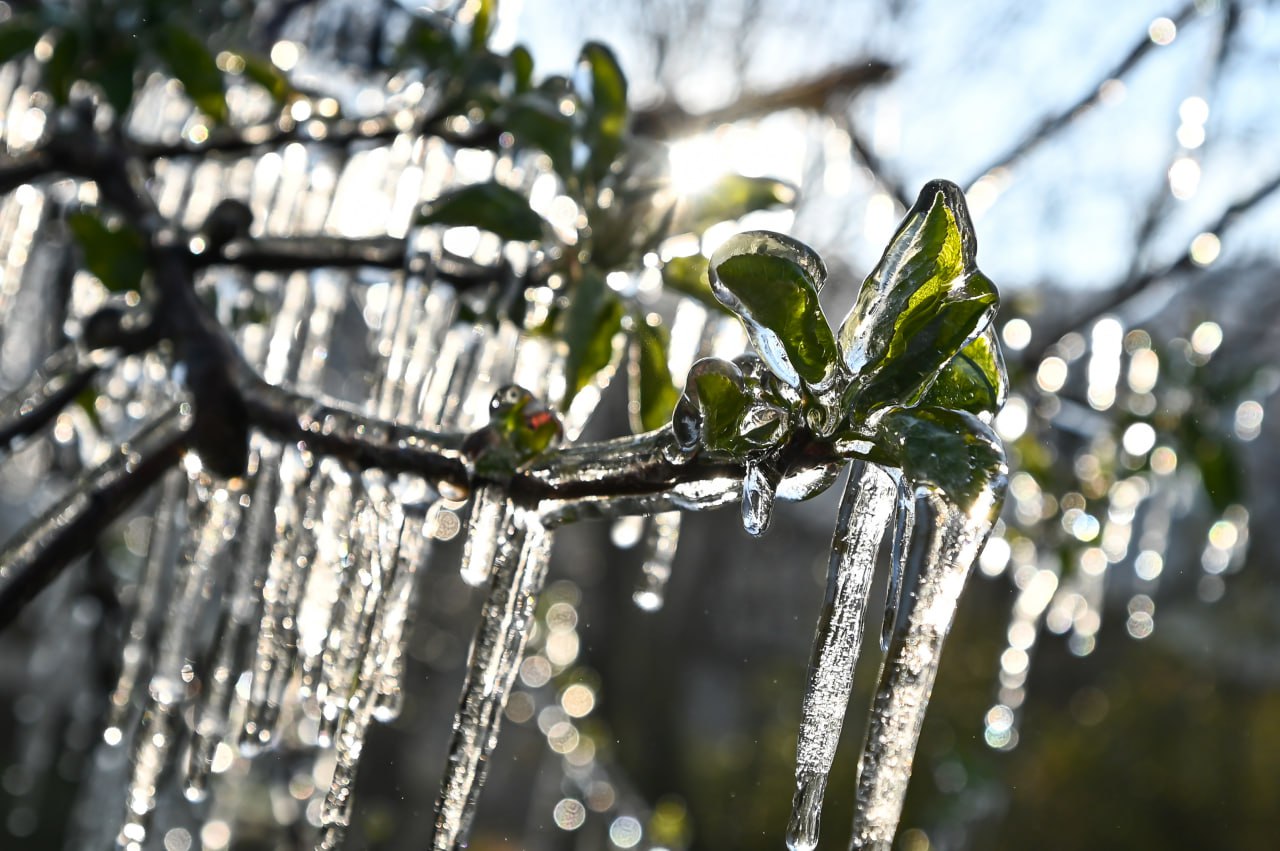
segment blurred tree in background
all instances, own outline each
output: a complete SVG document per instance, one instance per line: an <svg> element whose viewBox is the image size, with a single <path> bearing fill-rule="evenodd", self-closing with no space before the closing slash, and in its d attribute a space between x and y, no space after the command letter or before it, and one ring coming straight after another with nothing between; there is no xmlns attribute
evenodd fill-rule
<svg viewBox="0 0 1280 851"><path fill-rule="evenodd" d="M965 187L982 239L981 263L1005 295L998 321L1014 392L995 424L1010 450L1013 475L1006 513L963 604L924 730L898 846L903 849L1265 847L1276 825L1268 782L1278 774L1276 616L1274 454L1275 336L1279 158L1271 91L1280 33L1273 3L1241 2L1032 8L998 1L960 9L931 0L841 3L664 2L503 5L489 42L503 56L520 40L541 69L571 74L585 41L610 43L628 74L634 136L669 158L674 193L697 200L729 172L774 179L761 211L708 231L697 251L746 226L783 228L819 249L833 273L822 298L829 315L842 315L920 183L944 175ZM582 525L562 532L533 647L548 669L525 669L480 808L474 848L630 848L602 815L568 832L557 808L583 749L555 739L542 712L580 682L595 702L580 726L604 772L581 791L593 812L624 799L655 847L780 848L787 819L806 660L824 584L833 502L783 507L763 540L743 537L733 512L686 516L665 606L651 613L631 602L644 548L618 549L643 535L631 525ZM445 67L445 79L473 82L497 71L438 41L435 29L414 30L394 4L280 2L252 10L233 3L0 5L0 59L33 51L36 62L3 67L9 189L21 186L22 155L50 130L42 123L91 80L112 109L154 132L145 155L156 162L209 148L253 153L222 125L231 114L287 117L274 131L285 145L313 120L393 114L417 67ZM126 622L113 596L129 587L98 552L65 593L72 624L58 643L10 631L0 643L9 737L0 737L4 831L23 847L61 847L99 729ZM406 708L395 723L372 727L357 788L352 847L409 848L430 816L479 596L451 571L462 547L443 543L427 576L409 649ZM69 222L88 267L109 290L132 291L143 273L129 255L127 226L91 216ZM846 844L862 719L850 716L828 793L823 848ZM26 308L4 279L3 388L22 382L59 328L14 332ZM232 847L292 848L305 841L279 831L281 802L252 799L267 783L244 781ZM586 174L555 113L531 108L516 120L561 175ZM560 327L581 329L575 393L600 369L599 328L625 321L604 299L594 314ZM6 465L7 535L32 511L32 467ZM627 432L621 380L609 386L587 436ZM20 206L8 200L9 268L56 260L21 242ZM603 229L596 235L612 269L640 260L649 246ZM174 77L204 118L150 115ZM391 87L372 92L365 77L334 75L335 57L359 70L390 65ZM393 123L349 129L355 150L399 135ZM879 660L869 648L860 663L854 705L865 705ZM470 134L481 120L438 124L460 146L502 144ZM186 226L199 225L222 192L209 187L210 201L187 200ZM284 754L255 772L292 773ZM368 211L348 208L332 215L344 227ZM509 215L503 237L531 238ZM217 831L186 840L221 848ZM444 10L471 22L476 4ZM262 304L239 305L247 323Z"/></svg>

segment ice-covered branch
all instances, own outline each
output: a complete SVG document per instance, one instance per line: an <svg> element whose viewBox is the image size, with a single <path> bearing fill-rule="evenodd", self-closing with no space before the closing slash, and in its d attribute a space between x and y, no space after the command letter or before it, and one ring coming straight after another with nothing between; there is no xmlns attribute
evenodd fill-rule
<svg viewBox="0 0 1280 851"><path fill-rule="evenodd" d="M170 408L132 439L124 444L104 463L83 475L71 485L66 496L17 534L0 553L0 628L6 626L36 594L53 580L67 564L90 549L102 531L167 470L176 464L185 448L193 420L188 405L180 404Z"/></svg>
<svg viewBox="0 0 1280 851"><path fill-rule="evenodd" d="M16 440L31 435L45 426L72 400L86 387L102 366L102 357L84 353L72 344L67 344L50 354L26 383L0 401L0 451L7 451Z"/></svg>

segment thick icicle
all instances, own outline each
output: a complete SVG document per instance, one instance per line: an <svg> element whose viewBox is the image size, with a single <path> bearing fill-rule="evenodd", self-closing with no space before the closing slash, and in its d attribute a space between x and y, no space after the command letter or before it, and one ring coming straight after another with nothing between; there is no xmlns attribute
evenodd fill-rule
<svg viewBox="0 0 1280 851"><path fill-rule="evenodd" d="M679 539L682 514L678 511L668 511L655 514L648 519L645 537L644 559L641 570L641 578L633 594L633 600L640 609L652 612L661 609L664 604L665 589L670 577Z"/></svg>
<svg viewBox="0 0 1280 851"><path fill-rule="evenodd" d="M550 555L552 533L530 514L519 510L510 520L499 543L487 597L472 645L460 707L455 720L447 767L437 808L431 846L434 851L451 851L465 846L490 755L496 744L501 715L519 667L534 618L537 596L543 584Z"/></svg>
<svg viewBox="0 0 1280 851"><path fill-rule="evenodd" d="M851 851L888 851L894 838L910 778L913 758L946 637L951 626L964 585L992 527L1000 497L991 489L984 490L972 505L962 507L949 500L938 490L922 486L916 490L915 525L906 568L917 577L913 587L904 590L902 619L906 627L895 633L883 666L860 763Z"/></svg>
<svg viewBox="0 0 1280 851"><path fill-rule="evenodd" d="M236 681L242 671L246 647L252 640L251 630L260 620L266 557L264 550L269 550L267 532L271 527L279 486L281 449L259 435L255 437L256 460L252 494L244 529L237 537L237 559L231 585L226 591L231 603L223 606L214 643L214 658L197 711L183 794L190 800L197 801L205 798L218 747L223 744L230 728Z"/></svg>
<svg viewBox="0 0 1280 851"><path fill-rule="evenodd" d="M494 561L501 530L505 527L510 510L506 489L497 485L490 484L478 487L475 492L460 570L461 578L470 586L481 587L489 580L489 572Z"/></svg>
<svg viewBox="0 0 1280 851"><path fill-rule="evenodd" d="M368 501L358 514L361 540L358 584L365 586L363 605L347 625L350 630L342 637L347 652L340 661L347 687L340 696L332 693L322 723L329 721L329 709L340 709L332 737L337 746L337 761L330 787L321 812L321 823L339 830L327 832L322 847L340 838L341 832L350 822L353 787L366 732L374 714L378 673L382 663L378 652L383 646L379 639L387 630L384 592L393 583L399 560L399 546L405 519L399 506L380 485L381 472L373 471L364 475Z"/></svg>
<svg viewBox="0 0 1280 851"><path fill-rule="evenodd" d="M188 529L180 561L181 569L158 643L156 667L150 682L141 728L134 739L130 762L132 770L127 792L127 811L117 842L122 848L140 848L147 839L162 774L171 769L181 725L181 712L195 681L194 663L198 650L192 644L193 629L212 596L217 577L215 564L233 536L237 523L237 504L225 488L214 488L202 472L191 472L188 505Z"/></svg>
<svg viewBox="0 0 1280 851"><path fill-rule="evenodd" d="M816 631L797 749L796 788L785 841L791 851L809 851L817 846L821 810L827 779L838 744L860 650L870 584L873 577L876 557L889 522L895 488L893 480L880 466L859 461L852 466L841 504L829 561L826 595Z"/></svg>

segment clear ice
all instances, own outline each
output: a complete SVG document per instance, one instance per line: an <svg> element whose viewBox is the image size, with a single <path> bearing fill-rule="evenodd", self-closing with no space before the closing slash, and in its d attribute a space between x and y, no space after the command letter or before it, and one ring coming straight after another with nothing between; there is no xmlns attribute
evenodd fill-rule
<svg viewBox="0 0 1280 851"><path fill-rule="evenodd" d="M790 851L809 851L817 846L823 796L843 724L866 619L867 599L876 561L894 503L895 483L881 467L867 462L853 463L840 507L829 563L826 593L816 630L808 683L802 704L802 721L797 748L796 787L785 840Z"/></svg>

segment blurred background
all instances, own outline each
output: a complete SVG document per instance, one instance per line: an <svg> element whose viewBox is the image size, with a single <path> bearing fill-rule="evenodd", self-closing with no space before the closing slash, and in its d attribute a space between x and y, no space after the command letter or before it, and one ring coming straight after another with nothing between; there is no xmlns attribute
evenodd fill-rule
<svg viewBox="0 0 1280 851"><path fill-rule="evenodd" d="M922 736L898 849L1166 849L1271 847L1277 826L1273 787L1280 774L1280 578L1276 574L1276 418L1280 179L1280 8L1269 2L1020 4L1016 2L669 0L566 3L504 0L493 45L528 44L540 73L571 73L586 39L611 44L629 77L638 130L668 142L675 189L694 195L724 169L785 179L800 189L795 211L754 214L735 226L782 228L819 250L832 272L822 300L829 316L842 317L920 184L942 176L965 186L979 237L978 263L1003 292L999 319L1013 391L995 425L1010 449L1013 476L1005 514L960 607ZM483 794L472 848L783 848L806 667L823 590L836 501L831 494L783 507L766 538L747 538L734 510L686 516L663 608L644 612L631 601L643 557L634 524L580 524L560 534L536 633ZM16 633L0 637L0 835L6 848L62 848L91 759L120 630L90 605L56 643ZM430 817L480 596L456 578L457 542L436 550L410 646L405 709L394 723L374 726L364 750L349 848L415 848ZM847 847L859 743L879 661L873 616L827 798L821 849ZM280 813L242 776L217 791L238 814L208 835L174 834L178 847L295 848L308 840L279 830ZM587 433L606 437L627 428L617 387ZM297 22L271 37L303 45L319 26L302 2ZM326 13L361 18L376 4L328 3ZM254 771L288 775L287 756L266 756Z"/></svg>

